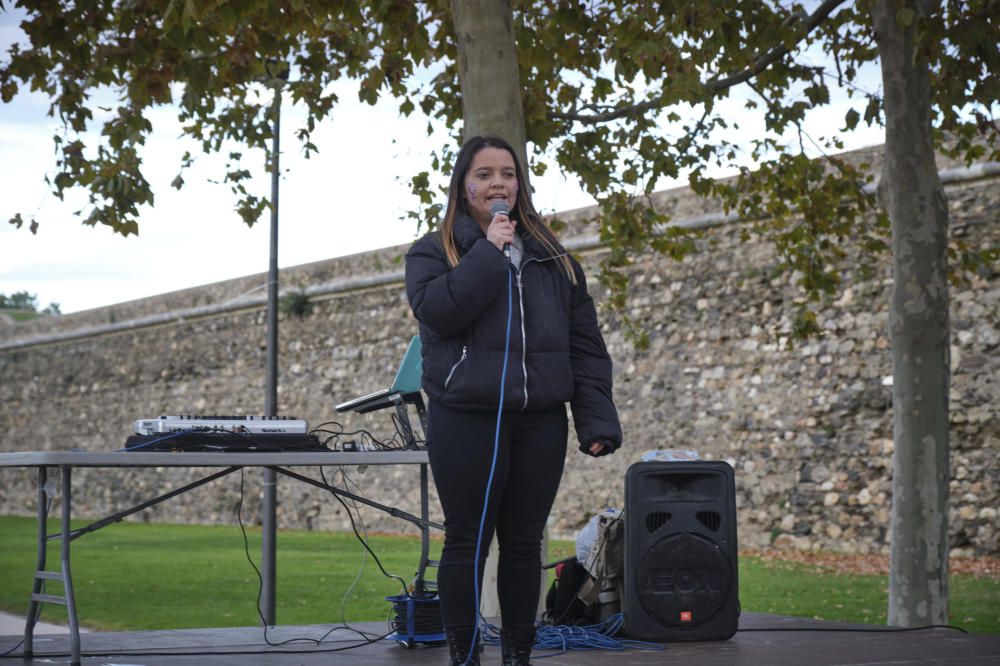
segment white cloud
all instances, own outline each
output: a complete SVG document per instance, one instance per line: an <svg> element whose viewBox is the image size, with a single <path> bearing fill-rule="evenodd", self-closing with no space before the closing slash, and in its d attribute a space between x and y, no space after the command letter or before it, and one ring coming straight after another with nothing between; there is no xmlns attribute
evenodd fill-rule
<svg viewBox="0 0 1000 666"><path fill-rule="evenodd" d="M251 229L234 212L235 197L226 186L209 181L222 179L225 163L219 156L202 156L184 175L186 185L179 191L170 187L185 148L197 154L195 144L179 140L180 129L169 108L153 113L154 132L143 152L144 173L155 191L156 206L142 210L139 237L122 238L104 227L86 228L73 213L87 203L80 192L69 194L63 203L49 193L42 176L54 168L51 137L58 125L49 118L28 122L20 99L0 108L0 150L6 157L0 165L0 182L5 183L0 214L0 292L30 291L44 303L56 300L68 312L267 270L269 243L269 213ZM347 105L313 135L322 152L304 160L294 135L296 113L289 104L282 124L279 265L289 266L406 242L414 237L414 225L399 219L412 203L404 182L395 179L423 167L429 147L423 121L398 119L394 103L383 103L374 109L358 104ZM243 166L258 174L250 190L261 196L269 196L270 184L262 153L245 153ZM5 223L16 211L41 221L37 237Z"/></svg>

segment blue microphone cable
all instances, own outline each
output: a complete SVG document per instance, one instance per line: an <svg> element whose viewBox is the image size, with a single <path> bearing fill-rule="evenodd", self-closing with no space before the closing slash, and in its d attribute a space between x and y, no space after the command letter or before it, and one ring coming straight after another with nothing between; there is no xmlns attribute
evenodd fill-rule
<svg viewBox="0 0 1000 666"><path fill-rule="evenodd" d="M554 650L553 654L536 656L540 658L556 656L571 650L624 650L629 649L652 650L662 650L664 646L643 641L613 638L624 626L623 614L618 613L596 624L583 627L553 626L539 626L535 647L540 650ZM473 565L474 581L474 609L475 625L468 653L462 666L469 664L481 634L485 644L499 644L499 629L482 618L480 624L480 594L478 568L487 511L499 450L499 442L510 348L510 339L512 323L512 276L508 270L508 300L504 355L502 368L493 453L477 538L475 557Z"/></svg>
<svg viewBox="0 0 1000 666"><path fill-rule="evenodd" d="M506 377L508 365L512 319L512 280L509 269L507 278L508 288L508 301L504 356L501 376L499 400L497 414L494 444L491 465L484 500L476 546L475 558L473 564L474 572L475 626L469 650L464 664L468 664L476 648L480 632L479 614L480 602L478 567L490 493L494 477L499 448L499 440L504 400Z"/></svg>
<svg viewBox="0 0 1000 666"><path fill-rule="evenodd" d="M557 625L543 625L538 627L534 649L540 651L553 651L549 654L533 654L532 659L543 659L562 655L571 650L607 650L611 651L638 650L658 651L665 649L663 645L651 642L616 637L624 628L624 617L622 613L618 613L594 624L581 626ZM492 624L486 624L483 631L483 639L486 644L496 645L500 643L500 629Z"/></svg>

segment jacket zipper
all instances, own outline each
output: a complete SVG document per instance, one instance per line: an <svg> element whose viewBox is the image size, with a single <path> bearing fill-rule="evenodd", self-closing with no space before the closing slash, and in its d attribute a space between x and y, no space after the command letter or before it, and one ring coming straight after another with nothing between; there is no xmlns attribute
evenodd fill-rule
<svg viewBox="0 0 1000 666"><path fill-rule="evenodd" d="M467 356L467 345L463 345L461 355L459 359L451 368L445 380L444 384L444 388L447 389L449 384L456 369L463 363Z"/></svg>
<svg viewBox="0 0 1000 666"><path fill-rule="evenodd" d="M516 279L518 290L520 317L520 323L522 342L522 373L524 381L524 385L523 389L524 395L524 400L522 406L522 410L527 409L528 399L526 359L526 339L524 313L523 285L520 270L515 270Z"/></svg>
<svg viewBox="0 0 1000 666"><path fill-rule="evenodd" d="M524 309L522 274L525 265L529 263L547 261L554 259L559 257L549 257L544 259L540 259L532 257L522 261L518 269L512 265L511 268L515 273L518 292L520 313L521 323L520 321L522 342L522 373L524 381L523 388L524 398L521 410L526 410L528 403L528 399L526 357L526 339Z"/></svg>

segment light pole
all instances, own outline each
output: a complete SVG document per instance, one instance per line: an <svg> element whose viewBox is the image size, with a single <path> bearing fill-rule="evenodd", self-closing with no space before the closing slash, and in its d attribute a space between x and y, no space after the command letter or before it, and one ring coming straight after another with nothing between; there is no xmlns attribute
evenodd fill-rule
<svg viewBox="0 0 1000 666"><path fill-rule="evenodd" d="M269 82L275 92L271 108L272 124L270 248L268 277L266 370L265 387L265 416L277 416L278 299L278 258L279 183L280 124L281 90L288 77L288 66L286 62L269 61L266 65ZM277 474L273 469L264 468L262 480L263 489L261 505L262 539L261 572L262 581L261 610L264 625L276 625L275 601L276 575L276 530Z"/></svg>

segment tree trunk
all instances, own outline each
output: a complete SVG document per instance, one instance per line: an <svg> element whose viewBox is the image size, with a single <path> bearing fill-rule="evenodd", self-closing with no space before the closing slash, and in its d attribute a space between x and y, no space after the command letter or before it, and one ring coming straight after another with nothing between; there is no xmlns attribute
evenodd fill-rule
<svg viewBox="0 0 1000 666"><path fill-rule="evenodd" d="M464 122L463 137L467 139L473 136L487 134L497 135L509 142L517 152L524 174L527 179L526 136L520 89L511 0L452 0L452 10L456 36Z"/></svg>
<svg viewBox="0 0 1000 666"><path fill-rule="evenodd" d="M525 180L529 177L527 157L525 124L521 99L515 39L513 31L513 13L511 0L452 0L452 12L455 29L464 121L463 138L486 134L496 135L508 141L516 152ZM499 601L496 591L497 568L499 555L495 539L492 540L484 574L480 612L487 617L500 616ZM539 571L539 584L541 589L539 611L543 610L547 580ZM546 527L542 548L542 562L547 560L548 531Z"/></svg>
<svg viewBox="0 0 1000 666"><path fill-rule="evenodd" d="M890 310L890 330L893 352L894 445L888 623L903 627L947 623L948 613L949 371L949 320L947 266L948 209L936 168L931 130L931 98L927 65L914 56L915 13L927 15L929 2L876 0L872 12L883 77L886 134L884 167L879 189L880 199L891 221L894 280Z"/></svg>

